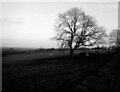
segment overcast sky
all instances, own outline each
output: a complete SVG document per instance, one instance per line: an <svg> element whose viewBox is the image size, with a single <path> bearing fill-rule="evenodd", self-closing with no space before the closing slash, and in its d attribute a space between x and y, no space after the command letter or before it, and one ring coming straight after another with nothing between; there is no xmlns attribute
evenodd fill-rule
<svg viewBox="0 0 120 92"><path fill-rule="evenodd" d="M2 3L2 12L3 18L0 19L0 21L2 21L3 29L3 37L2 41L3 41L2 45L5 47L31 47L38 48L42 47L44 48L53 47L57 47L57 43L54 41L53 41L49 39L55 35L54 25L58 14L59 13L61 13L73 7L76 7L81 8L88 14L94 17L97 21L100 26L104 26L107 30L107 32L109 32L114 29L117 29L118 27L118 3L116 2L85 2L83 3L77 2L36 2L6 2Z"/></svg>

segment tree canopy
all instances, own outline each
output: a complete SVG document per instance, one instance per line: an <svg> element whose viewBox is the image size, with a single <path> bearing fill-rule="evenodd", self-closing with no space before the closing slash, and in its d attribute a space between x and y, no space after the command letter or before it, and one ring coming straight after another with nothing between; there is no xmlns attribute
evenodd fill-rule
<svg viewBox="0 0 120 92"><path fill-rule="evenodd" d="M100 26L98 26L96 21L92 16L86 15L84 11L82 9L76 8L70 8L72 9L68 10L65 12L58 14L58 20L57 18L55 29L57 33L55 37L53 38L57 40L61 48L69 48L70 50L70 55L72 55L75 49L76 49L82 46L92 46L96 44L103 44L103 42L105 42L104 36L105 38L106 33L104 28Z"/></svg>

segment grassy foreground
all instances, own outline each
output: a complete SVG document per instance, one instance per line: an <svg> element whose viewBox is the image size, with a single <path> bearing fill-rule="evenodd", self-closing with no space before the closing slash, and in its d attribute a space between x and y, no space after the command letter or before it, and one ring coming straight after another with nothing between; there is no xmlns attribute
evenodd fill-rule
<svg viewBox="0 0 120 92"><path fill-rule="evenodd" d="M105 53L103 54L90 54L89 56L79 55L75 55L71 60L66 54L66 56L47 58L41 58L33 59L28 63L26 63L26 59L21 61L12 62L12 60L7 61L6 59L3 59L3 62L10 62L8 63L3 63L2 68L2 92L29 92L27 91L34 92L64 92L62 91L71 92L92 92L94 91L99 92L97 91L106 92L112 92L119 91L120 79L120 70L119 65L120 67L119 59L120 53ZM22 62L23 63L18 63L18 62Z"/></svg>

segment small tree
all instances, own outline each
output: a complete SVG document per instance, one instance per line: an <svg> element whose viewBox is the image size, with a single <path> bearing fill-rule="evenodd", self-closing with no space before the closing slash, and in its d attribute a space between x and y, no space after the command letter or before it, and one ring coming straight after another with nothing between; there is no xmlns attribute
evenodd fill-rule
<svg viewBox="0 0 120 92"><path fill-rule="evenodd" d="M81 9L75 8L73 8L63 13L60 13L58 16L57 22L55 28L57 29L55 29L57 33L57 35L53 38L57 40L61 48L69 48L70 54L70 56L72 56L75 50L80 47L83 46L92 46L99 43L100 44L102 43L104 39L103 37L105 37L105 29L102 27L98 27L96 23L96 22L93 17L90 16L85 14Z"/></svg>
<svg viewBox="0 0 120 92"><path fill-rule="evenodd" d="M111 45L116 45L114 46L120 47L120 30L116 29L112 31L109 35L109 40Z"/></svg>

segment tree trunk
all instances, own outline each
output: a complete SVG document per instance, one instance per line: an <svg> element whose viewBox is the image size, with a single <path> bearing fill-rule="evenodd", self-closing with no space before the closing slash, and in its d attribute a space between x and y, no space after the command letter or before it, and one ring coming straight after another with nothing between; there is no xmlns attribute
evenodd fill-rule
<svg viewBox="0 0 120 92"><path fill-rule="evenodd" d="M74 51L73 49L70 49L70 56L72 59Z"/></svg>

